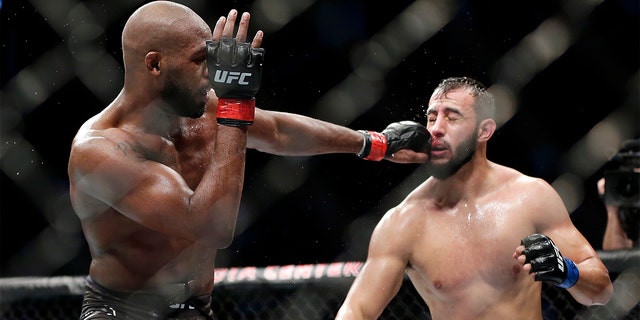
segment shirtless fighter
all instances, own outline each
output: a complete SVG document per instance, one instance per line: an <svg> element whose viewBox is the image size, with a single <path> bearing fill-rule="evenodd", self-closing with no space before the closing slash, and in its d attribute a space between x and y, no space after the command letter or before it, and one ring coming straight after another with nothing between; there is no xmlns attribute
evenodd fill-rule
<svg viewBox="0 0 640 320"><path fill-rule="evenodd" d="M516 170L491 162L486 158L487 144L496 129L494 100L491 95L481 83L470 78L461 77L444 79L431 95L427 111L427 128L433 137L430 158L426 165L431 176L414 190L398 205L387 212L373 231L365 264L353 284L338 314L336 319L376 319L399 290L406 272L417 291L427 304L433 319L448 320L491 319L542 319L541 300L541 281L548 281L566 289L579 302L585 305L604 304L611 298L613 289L607 270L583 235L575 228L561 199L552 187L541 179L526 176Z"/></svg>

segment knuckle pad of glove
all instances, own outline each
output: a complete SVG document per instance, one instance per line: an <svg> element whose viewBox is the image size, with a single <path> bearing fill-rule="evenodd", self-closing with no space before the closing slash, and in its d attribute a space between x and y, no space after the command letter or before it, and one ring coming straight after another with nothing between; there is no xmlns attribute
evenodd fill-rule
<svg viewBox="0 0 640 320"><path fill-rule="evenodd" d="M249 44L247 43L237 43L236 48L236 52L234 56L233 54L232 61L232 65L235 66L244 62L248 64L249 48Z"/></svg>
<svg viewBox="0 0 640 320"><path fill-rule="evenodd" d="M220 38L220 46L218 52L218 62L221 63L234 65L233 64L234 53L233 55L235 44L235 39L226 38L222 38L221 40ZM228 61L219 61L222 59L226 59Z"/></svg>
<svg viewBox="0 0 640 320"><path fill-rule="evenodd" d="M219 63L217 60L218 57L219 41L206 41L207 47L207 63L209 68L212 69Z"/></svg>
<svg viewBox="0 0 640 320"><path fill-rule="evenodd" d="M257 65L260 66L262 65L264 57L264 49L262 48L251 48L251 53L249 57L248 65L249 67L253 67Z"/></svg>
<svg viewBox="0 0 640 320"><path fill-rule="evenodd" d="M431 144L431 136L425 127L416 122L405 120L388 125L382 132L387 139L388 144L387 155L393 154L394 153L401 149L410 149L417 152L428 152Z"/></svg>
<svg viewBox="0 0 640 320"><path fill-rule="evenodd" d="M525 246L526 247L532 244L540 241L543 240L549 239L549 238L541 234L532 234L526 237L521 240L521 244Z"/></svg>

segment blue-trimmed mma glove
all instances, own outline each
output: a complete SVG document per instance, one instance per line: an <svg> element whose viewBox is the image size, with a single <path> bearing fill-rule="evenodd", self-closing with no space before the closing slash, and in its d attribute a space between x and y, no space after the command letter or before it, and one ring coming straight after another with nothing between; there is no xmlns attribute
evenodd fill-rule
<svg viewBox="0 0 640 320"><path fill-rule="evenodd" d="M429 152L431 145L431 135L424 126L416 122L407 120L389 124L382 132L359 130L364 136L364 141L362 149L357 155L361 158L367 160L380 161L386 157L391 155L401 149L410 149L417 152Z"/></svg>
<svg viewBox="0 0 640 320"><path fill-rule="evenodd" d="M526 258L525 264L530 262L531 266L530 273L535 272L535 281L548 281L562 288L570 288L578 281L579 275L578 269L574 262L568 258L564 258L553 241L547 236L540 234L532 234L522 239L521 244L525 246L523 253Z"/></svg>
<svg viewBox="0 0 640 320"><path fill-rule="evenodd" d="M233 38L222 38L218 41L207 40L207 63L210 82L218 98L217 119L219 124L230 126L246 126L253 124L255 112L255 96L261 86L261 77L264 54L264 48L251 48L250 43L238 42Z"/></svg>

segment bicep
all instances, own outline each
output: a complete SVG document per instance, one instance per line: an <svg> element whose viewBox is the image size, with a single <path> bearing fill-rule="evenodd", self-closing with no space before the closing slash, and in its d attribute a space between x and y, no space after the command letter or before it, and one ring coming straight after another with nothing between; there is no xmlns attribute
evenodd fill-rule
<svg viewBox="0 0 640 320"><path fill-rule="evenodd" d="M574 225L562 199L556 191L549 184L541 184L538 194L540 198L537 202L543 206L535 211L539 214L532 214L535 220L537 232L544 234L550 237L558 247L563 255L568 257L577 262L582 261L591 257L595 256L595 252L588 241Z"/></svg>
<svg viewBox="0 0 640 320"><path fill-rule="evenodd" d="M165 165L146 159L129 147L113 143L106 140L98 140L93 142L91 146L86 145L78 148L70 160L75 188L113 208L124 215L133 220L153 228L154 222L162 222L162 212L168 212L174 216L185 209L190 195L192 192L177 172Z"/></svg>
<svg viewBox="0 0 640 320"><path fill-rule="evenodd" d="M607 302L611 295L613 288L610 281L608 270L599 258L596 252L589 242L573 224L567 211L558 209L559 213L555 216L551 216L550 219L554 219L555 223L545 225L541 232L551 238L557 246L562 256L570 259L577 265L579 272L578 283L573 287L569 289L570 294L579 302L584 305L603 304ZM550 209L554 209L552 204Z"/></svg>

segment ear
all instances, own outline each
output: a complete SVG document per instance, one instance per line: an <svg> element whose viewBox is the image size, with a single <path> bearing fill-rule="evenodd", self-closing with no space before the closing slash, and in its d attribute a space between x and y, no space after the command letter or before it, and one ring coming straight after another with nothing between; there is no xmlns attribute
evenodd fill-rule
<svg viewBox="0 0 640 320"><path fill-rule="evenodd" d="M495 120L491 119L488 118L481 121L479 126L478 127L478 140L481 141L488 141L491 137L495 131L497 127Z"/></svg>
<svg viewBox="0 0 640 320"><path fill-rule="evenodd" d="M156 74L160 72L160 53L156 51L149 51L145 56L145 65L148 71L149 71Z"/></svg>

